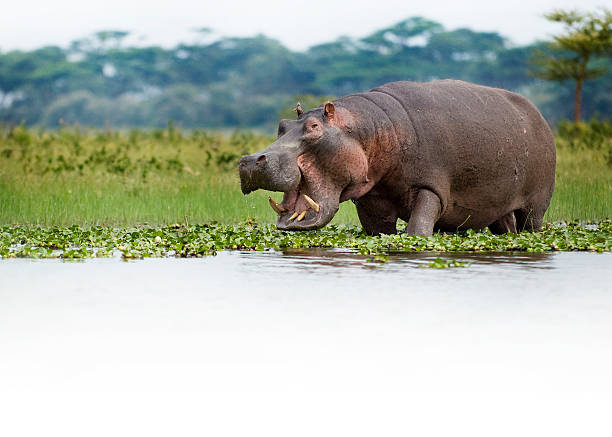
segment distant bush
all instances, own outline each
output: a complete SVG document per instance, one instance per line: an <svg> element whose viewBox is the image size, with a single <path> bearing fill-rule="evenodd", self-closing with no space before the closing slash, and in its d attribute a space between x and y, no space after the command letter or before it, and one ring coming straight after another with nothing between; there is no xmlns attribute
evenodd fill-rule
<svg viewBox="0 0 612 437"><path fill-rule="evenodd" d="M0 176L4 168L18 169L22 176L28 175L41 177L46 174L75 174L102 177L112 175L134 179L139 178L146 182L151 175L163 178L184 173L196 175L206 172L234 172L241 156L262 149L273 141L272 136L255 132L236 130L230 135L217 131L183 130L169 121L167 129L133 129L126 131L99 130L64 124L59 130L39 130L19 125L12 127L0 127Z"/></svg>
<svg viewBox="0 0 612 437"><path fill-rule="evenodd" d="M556 144L558 148L568 148L575 151L584 150L593 150L599 152L609 167L612 167L612 118L600 120L593 118L586 122L572 122L565 120L558 123L557 130Z"/></svg>
<svg viewBox="0 0 612 437"><path fill-rule="evenodd" d="M608 120L599 120L593 118L587 122L573 122L566 120L560 121L557 126L557 134L558 138L562 144L578 149L583 147L596 150L600 150L608 148L612 145L612 117Z"/></svg>

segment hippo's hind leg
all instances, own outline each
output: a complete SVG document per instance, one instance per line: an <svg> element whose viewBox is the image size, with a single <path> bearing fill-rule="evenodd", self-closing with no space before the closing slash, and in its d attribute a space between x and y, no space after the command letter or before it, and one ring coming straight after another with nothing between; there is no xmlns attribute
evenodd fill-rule
<svg viewBox="0 0 612 437"><path fill-rule="evenodd" d="M396 208L390 200L379 196L375 193L370 192L366 195L354 201L360 221L365 232L370 235L393 234L397 232L396 226L398 215Z"/></svg>
<svg viewBox="0 0 612 437"><path fill-rule="evenodd" d="M439 197L431 191L426 189L421 189L418 193L413 207L411 211L409 220L405 230L407 234L428 236L432 235L435 224L438 221L442 207Z"/></svg>
<svg viewBox="0 0 612 437"><path fill-rule="evenodd" d="M511 212L503 216L494 222L489 226L490 231L494 234L517 233L516 221L514 211Z"/></svg>
<svg viewBox="0 0 612 437"><path fill-rule="evenodd" d="M516 220L516 226L518 231L520 232L525 230L528 231L540 230L542 228L543 220L544 215L546 208L540 208L529 206L521 209L517 209L515 212Z"/></svg>

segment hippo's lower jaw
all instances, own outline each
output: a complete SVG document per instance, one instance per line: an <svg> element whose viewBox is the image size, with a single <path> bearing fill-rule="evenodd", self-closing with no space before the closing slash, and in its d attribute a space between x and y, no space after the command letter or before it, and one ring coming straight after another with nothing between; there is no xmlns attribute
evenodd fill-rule
<svg viewBox="0 0 612 437"><path fill-rule="evenodd" d="M276 226L281 230L312 230L321 228L331 221L338 209L338 202L330 202L327 200L316 200L298 188L298 189L284 193L283 201L279 204L270 198L270 204L278 215Z"/></svg>
<svg viewBox="0 0 612 437"><path fill-rule="evenodd" d="M316 230L321 228L328 224L336 213L337 209L326 211L322 208L318 212L311 210L304 210L300 213L294 212L291 214L279 215L276 225L279 230L296 231Z"/></svg>

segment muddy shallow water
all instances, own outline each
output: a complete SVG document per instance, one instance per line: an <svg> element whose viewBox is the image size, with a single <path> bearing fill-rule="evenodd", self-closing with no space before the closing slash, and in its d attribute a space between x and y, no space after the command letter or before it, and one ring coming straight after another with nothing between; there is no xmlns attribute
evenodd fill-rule
<svg viewBox="0 0 612 437"><path fill-rule="evenodd" d="M363 256L341 251L294 250L287 252L225 252L203 259L154 259L126 262L115 259L97 259L75 262L52 260L0 260L0 407L5 418L0 425L0 435L30 435L59 430L65 435L250 435L266 431L267 435L404 435L412 431L424 435L462 435L466 429L473 435L608 435L612 368L612 254L568 253L476 255L458 254L442 256L472 262L470 268L428 269L417 267L431 261L437 254L393 255L387 264L366 263Z"/></svg>

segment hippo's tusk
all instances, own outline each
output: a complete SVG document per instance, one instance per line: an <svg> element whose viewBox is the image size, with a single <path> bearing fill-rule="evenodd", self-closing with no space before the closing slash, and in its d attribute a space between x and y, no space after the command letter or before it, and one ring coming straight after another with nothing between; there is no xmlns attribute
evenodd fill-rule
<svg viewBox="0 0 612 437"><path fill-rule="evenodd" d="M311 208L316 212L318 213L320 210L320 206L311 198L305 194L302 194L303 197L306 202L309 206Z"/></svg>
<svg viewBox="0 0 612 437"><path fill-rule="evenodd" d="M307 211L305 210L301 212L297 218L297 220L298 222L304 219L305 216Z"/></svg>
<svg viewBox="0 0 612 437"><path fill-rule="evenodd" d="M278 214L282 215L287 213L287 209L282 206L283 205L278 204L275 200L270 197L269 196L269 201L270 205L274 211Z"/></svg>
<svg viewBox="0 0 612 437"><path fill-rule="evenodd" d="M294 220L297 216L298 218L298 213L296 212L294 212L289 218L288 220L290 221Z"/></svg>

